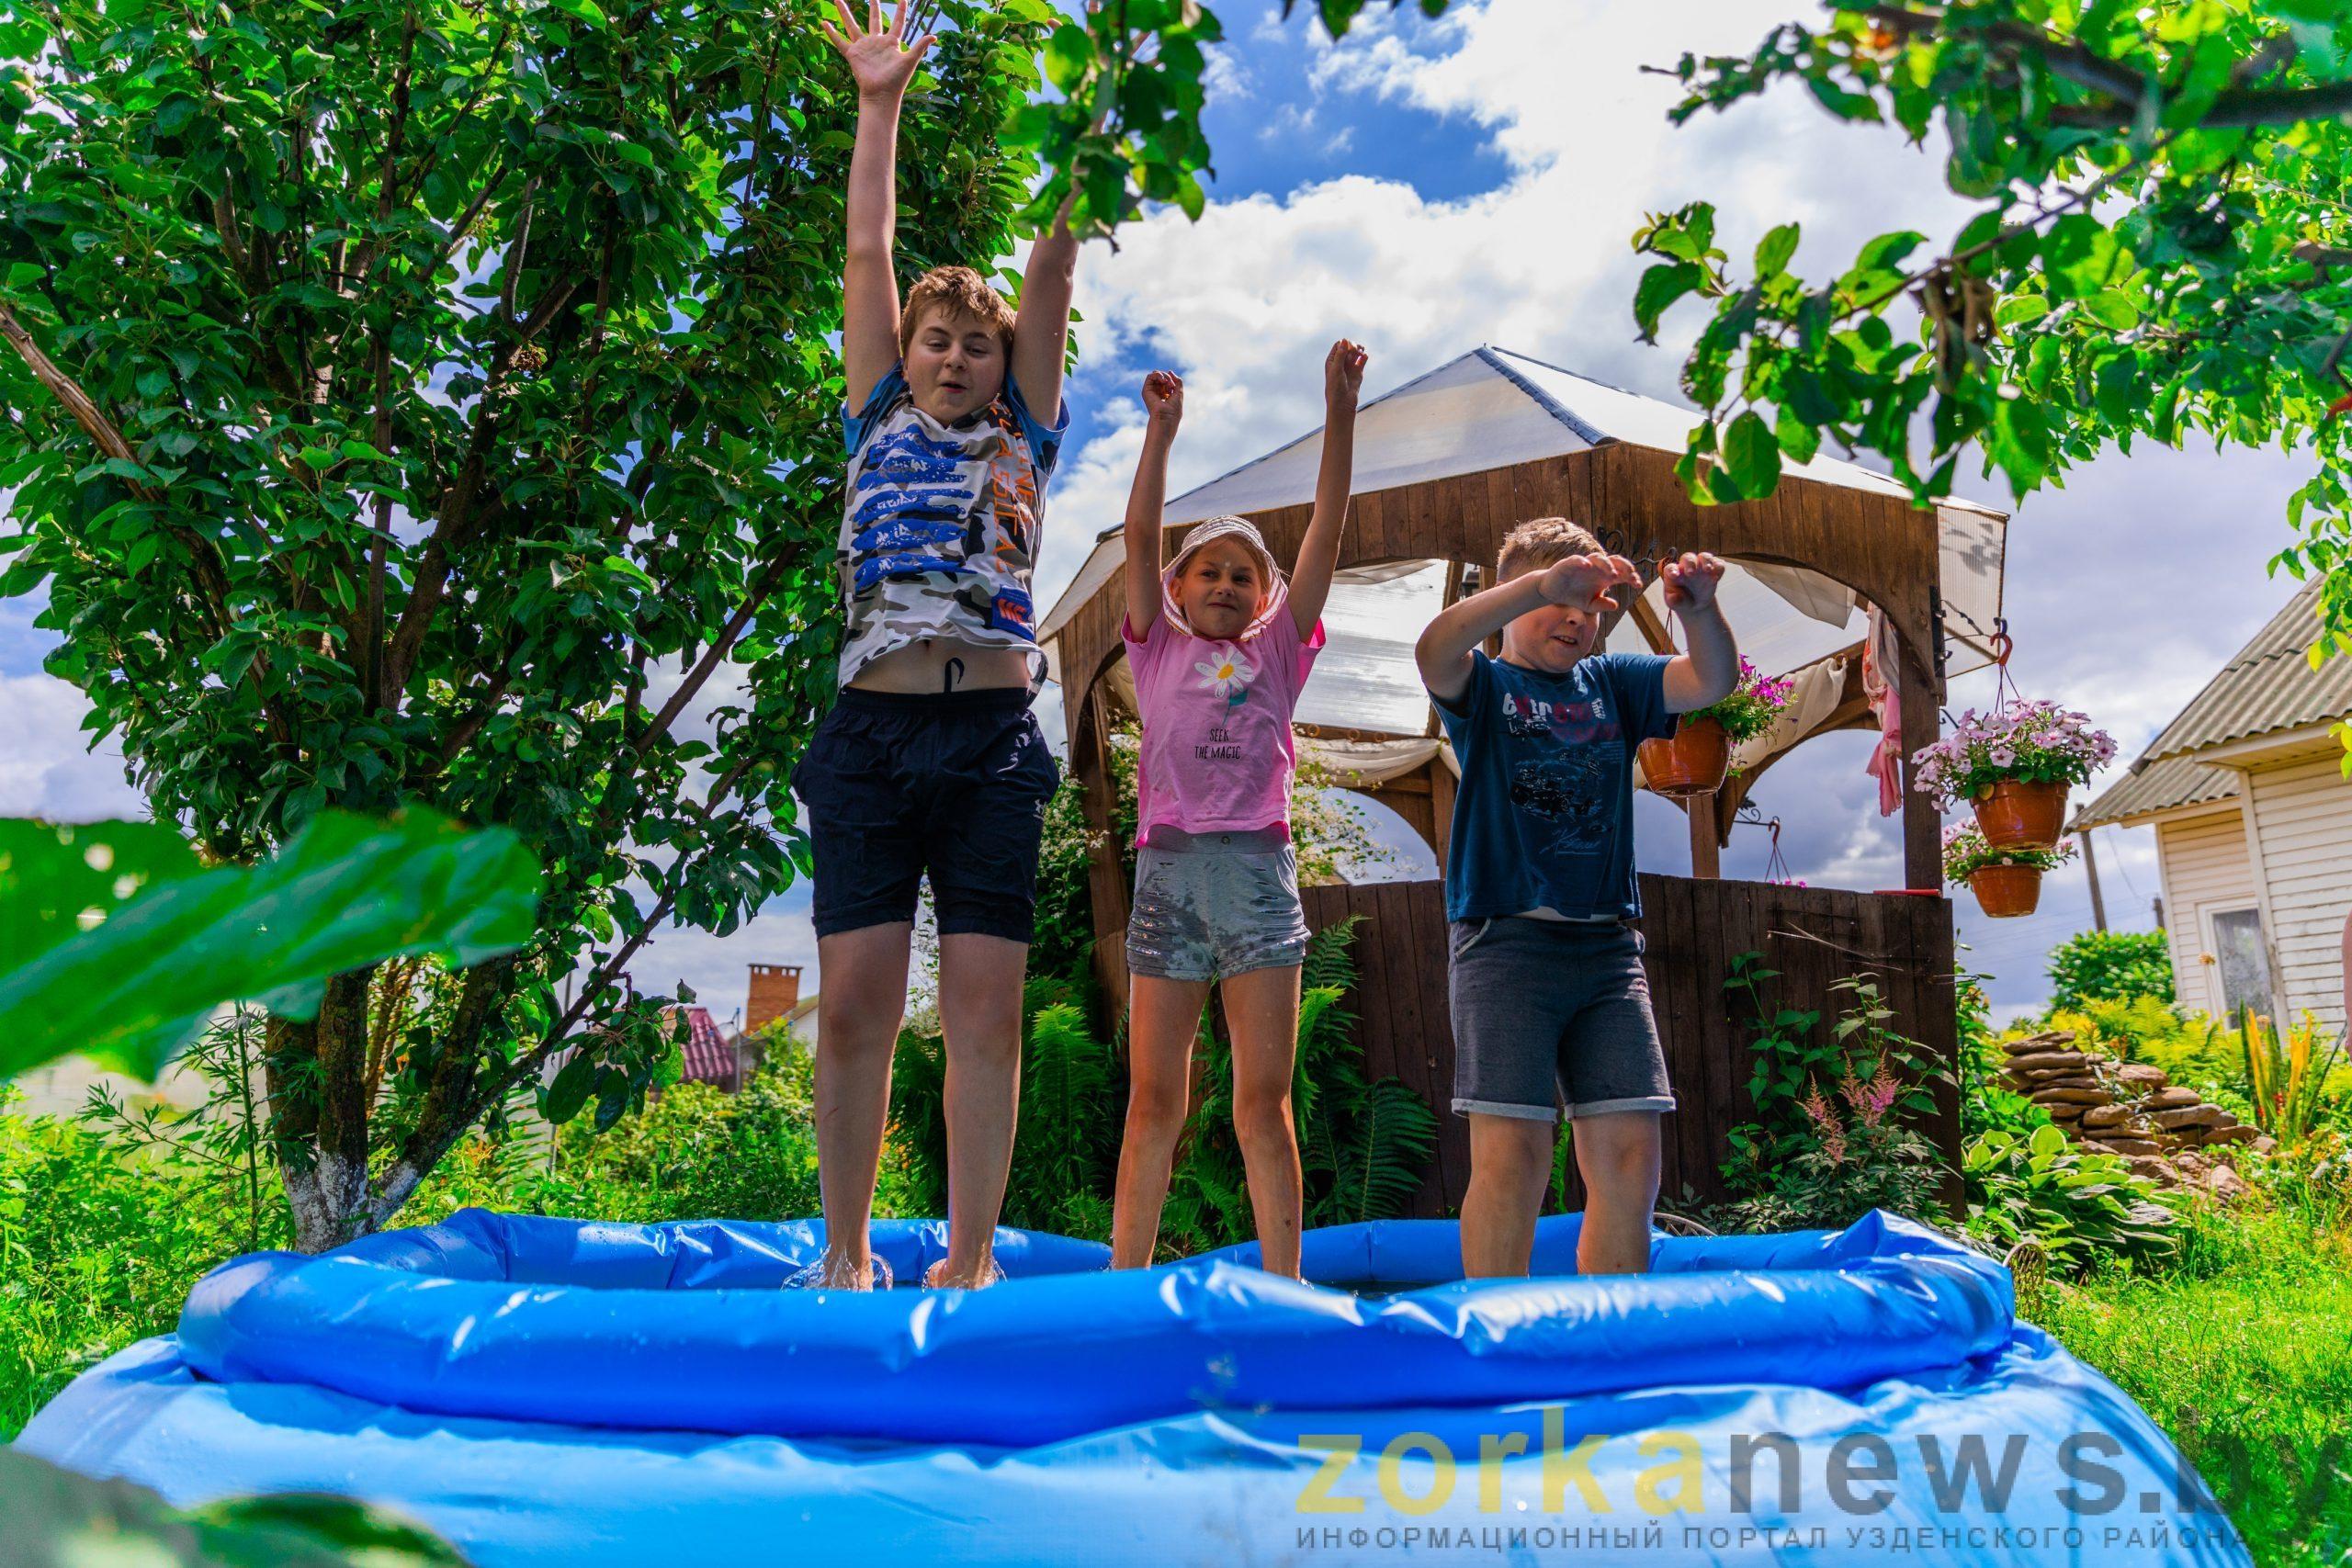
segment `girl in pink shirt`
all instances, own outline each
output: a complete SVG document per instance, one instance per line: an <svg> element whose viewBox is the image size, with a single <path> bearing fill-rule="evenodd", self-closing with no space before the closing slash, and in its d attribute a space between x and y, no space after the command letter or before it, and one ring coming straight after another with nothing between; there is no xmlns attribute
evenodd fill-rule
<svg viewBox="0 0 2352 1568"><path fill-rule="evenodd" d="M1302 1180L1291 1105L1301 969L1307 942L1289 833L1288 796L1295 761L1291 716L1324 637L1319 618L1336 564L1350 489L1356 406L1366 354L1343 339L1326 356L1327 422L1316 501L1292 580L1286 582L1255 526L1235 516L1195 525L1163 572L1160 557L1167 457L1182 413L1182 382L1170 372L1153 371L1142 388L1148 423L1125 521L1127 617L1123 631L1142 723L1136 886L1127 936L1131 1095L1118 1172L1113 1240L1114 1268L1149 1264L1191 1086L1191 1049L1212 982L1221 982L1233 1041L1235 1122L1266 1270L1298 1275Z"/></svg>

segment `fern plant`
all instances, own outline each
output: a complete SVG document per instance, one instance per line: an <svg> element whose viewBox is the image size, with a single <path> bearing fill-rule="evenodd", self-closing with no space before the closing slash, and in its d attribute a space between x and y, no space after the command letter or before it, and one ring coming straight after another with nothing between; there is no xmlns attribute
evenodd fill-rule
<svg viewBox="0 0 2352 1568"><path fill-rule="evenodd" d="M1352 920L1317 934L1306 958L1292 1097L1301 1153L1305 1222L1311 1227L1401 1214L1419 1183L1436 1143L1438 1118L1398 1078L1368 1079L1344 998L1355 984ZM1003 1224L1099 1239L1109 1235L1126 1085L1119 1055L1091 1027L1086 977L1067 973L1033 977L1027 988L1016 1145L1003 1208ZM1255 1232L1245 1167L1233 1127L1231 1052L1204 1013L1193 1053L1194 1104L1186 1121L1161 1217L1160 1257L1181 1257L1249 1239ZM885 1170L883 1212L930 1216L946 1213L944 1045L933 1023L918 1020L902 1032L894 1059L890 1141Z"/></svg>

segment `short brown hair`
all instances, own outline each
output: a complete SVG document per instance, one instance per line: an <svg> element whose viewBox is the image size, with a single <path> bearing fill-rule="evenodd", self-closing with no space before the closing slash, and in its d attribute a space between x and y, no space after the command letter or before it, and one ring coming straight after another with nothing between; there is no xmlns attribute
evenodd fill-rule
<svg viewBox="0 0 2352 1568"><path fill-rule="evenodd" d="M934 267L919 277L910 289L899 319L900 355L906 354L922 313L934 307L951 315L975 318L996 336L1005 353L1011 353L1015 321L1015 310L976 271L963 265Z"/></svg>
<svg viewBox="0 0 2352 1568"><path fill-rule="evenodd" d="M1600 541L1588 529L1563 517L1550 516L1525 521L1512 528L1503 541L1497 562L1497 581L1504 581L1531 568L1549 565L1573 556L1605 553Z"/></svg>

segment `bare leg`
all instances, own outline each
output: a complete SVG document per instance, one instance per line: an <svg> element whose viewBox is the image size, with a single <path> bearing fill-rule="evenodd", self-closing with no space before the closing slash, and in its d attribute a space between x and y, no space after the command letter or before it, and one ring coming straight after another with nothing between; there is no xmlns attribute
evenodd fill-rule
<svg viewBox="0 0 2352 1568"><path fill-rule="evenodd" d="M1526 1276L1531 1264L1534 1226L1551 1175L1555 1132L1553 1117L1525 1118L1482 1112L1469 1112L1472 1173L1462 1208L1461 1229L1464 1278Z"/></svg>
<svg viewBox="0 0 2352 1568"><path fill-rule="evenodd" d="M1647 1272L1650 1259L1650 1229L1661 1171L1660 1112L1628 1111L1577 1118L1574 1122L1574 1151L1588 1196L1578 1247L1578 1271L1586 1275Z"/></svg>
<svg viewBox="0 0 2352 1568"><path fill-rule="evenodd" d="M866 1289L871 1278L868 1230L888 1111L892 1056L904 1010L911 924L899 921L820 938L819 953L822 977L814 1090L820 1191L827 1235L826 1281L843 1288Z"/></svg>
<svg viewBox="0 0 2352 1568"><path fill-rule="evenodd" d="M1192 1048L1209 988L1207 982L1180 981L1139 975L1131 976L1129 1019L1130 1099L1122 1141L1115 1188L1112 1266L1120 1269L1148 1267L1156 1248L1160 1215L1170 1180L1173 1156L1189 1103Z"/></svg>
<svg viewBox="0 0 2352 1568"><path fill-rule="evenodd" d="M949 1251L932 1283L976 1288L990 1281L993 1232L1001 1213L1014 1140L1019 1094L1023 989L1028 944L989 934L960 932L942 936L939 1004L946 1047L945 1103L949 1175Z"/></svg>
<svg viewBox="0 0 2352 1568"><path fill-rule="evenodd" d="M1292 965L1243 972L1223 981L1227 1012L1234 1037L1235 1125L1243 1155L1263 1269L1296 1279L1300 1270L1302 1179L1292 1103L1302 968Z"/></svg>

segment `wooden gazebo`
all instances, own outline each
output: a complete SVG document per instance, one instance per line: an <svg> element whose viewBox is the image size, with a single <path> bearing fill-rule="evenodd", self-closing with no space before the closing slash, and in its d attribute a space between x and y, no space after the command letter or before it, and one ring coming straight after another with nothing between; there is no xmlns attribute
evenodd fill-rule
<svg viewBox="0 0 2352 1568"><path fill-rule="evenodd" d="M1744 793L1776 758L1820 733L1881 726L1861 685L1862 640L1876 634L1896 652L1891 675L1905 758L1935 739L1945 679L1986 661L1999 607L2004 515L1963 502L1923 510L1884 475L1824 458L1792 469L1771 499L1727 506L1693 505L1673 470L1693 415L1508 352L1482 347L1364 406L1359 414L1357 486L1340 556L1341 583L1442 562L1447 599L1476 587L1513 524L1549 513L1577 519L1637 564L1649 589L1609 635L1612 647L1668 647L1656 562L1684 550L1709 549L1736 564L1723 593L1746 652L1766 670L1795 677L1801 695L1775 732L1742 750L1736 784L1690 807L1693 877L1644 876L1647 965L1680 1107L1668 1120L1665 1194L1716 1195L1727 1130L1748 1118L1745 1036L1727 1016L1722 985L1734 954L1764 951L1791 1005L1830 1008L1829 983L1849 975L1874 974L1903 1030L1948 1062L1956 1051L1951 907L1940 893L1939 815L1904 778L1904 890L1836 890L1716 879L1717 855ZM1438 1109L1445 1134L1417 1211L1434 1213L1457 1202L1467 1177L1466 1130L1449 1110L1453 1047L1447 1022L1442 885L1395 882L1308 888L1308 918L1317 926L1358 915L1362 1032L1371 1071L1399 1076ZM1102 842L1091 866L1098 972L1110 996L1124 998L1127 891L1111 824L1110 729L1133 705L1119 634L1125 595L1123 546L1110 530L1040 630L1063 691L1070 761ZM1301 725L1343 778L1356 755L1378 760L1352 781L1411 822L1443 863L1454 778L1431 715L1420 726ZM1165 512L1171 553L1192 524L1228 513L1254 520L1281 560L1294 557L1308 515L1320 441L1317 431L1178 499ZM1957 1158L1957 1094L1947 1089L1933 1131Z"/></svg>

